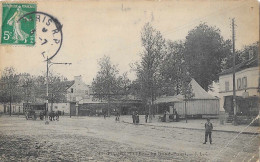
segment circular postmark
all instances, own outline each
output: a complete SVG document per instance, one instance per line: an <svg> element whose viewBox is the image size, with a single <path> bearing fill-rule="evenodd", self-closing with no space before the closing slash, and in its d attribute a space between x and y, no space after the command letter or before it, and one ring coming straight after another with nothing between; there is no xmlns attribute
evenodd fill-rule
<svg viewBox="0 0 260 162"><path fill-rule="evenodd" d="M63 40L62 26L58 19L51 15L43 12L35 11L33 12L27 13L20 17L18 21L21 21L26 17L30 15L36 15L35 20L37 24L35 28L30 30L30 34L32 35L36 33L37 31L37 35L35 39L37 43L37 45L41 54L44 58L46 61L50 60L57 55L61 48Z"/></svg>

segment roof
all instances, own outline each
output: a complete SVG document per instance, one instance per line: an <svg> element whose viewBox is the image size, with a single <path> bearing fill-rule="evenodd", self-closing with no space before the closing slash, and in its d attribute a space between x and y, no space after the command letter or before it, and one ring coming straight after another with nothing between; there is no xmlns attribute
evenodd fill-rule
<svg viewBox="0 0 260 162"><path fill-rule="evenodd" d="M155 104L164 103L176 102L184 100L183 99L183 95L179 95L175 96L170 96L158 97L154 102Z"/></svg>
<svg viewBox="0 0 260 162"><path fill-rule="evenodd" d="M192 88L192 91L194 95L192 98L193 100L196 99L219 99L211 95L207 92L193 79L192 79L190 83ZM184 100L184 96L179 94L180 95L172 96L166 96L157 98L157 99L154 103L158 104L159 103L165 103L176 102L180 102Z"/></svg>
<svg viewBox="0 0 260 162"><path fill-rule="evenodd" d="M257 58L253 58L253 59L248 60L241 63L235 66L235 70L236 72L241 71L248 68L254 67L258 67L258 60ZM225 75L233 73L233 67L230 68L225 70L218 75Z"/></svg>
<svg viewBox="0 0 260 162"><path fill-rule="evenodd" d="M75 83L74 79L73 81L64 81L64 83L66 87L66 89L68 89Z"/></svg>
<svg viewBox="0 0 260 162"><path fill-rule="evenodd" d="M194 92L194 97L193 95L192 99L215 99L217 98L211 95L207 92L193 79L192 79L190 83L192 88L193 94Z"/></svg>

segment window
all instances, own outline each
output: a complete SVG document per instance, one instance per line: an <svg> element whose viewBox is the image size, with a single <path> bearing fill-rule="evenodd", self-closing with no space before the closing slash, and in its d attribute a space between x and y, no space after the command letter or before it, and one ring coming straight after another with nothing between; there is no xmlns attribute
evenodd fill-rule
<svg viewBox="0 0 260 162"><path fill-rule="evenodd" d="M225 91L229 91L229 82L227 80L225 83Z"/></svg>
<svg viewBox="0 0 260 162"><path fill-rule="evenodd" d="M237 88L238 90L242 89L241 82L241 78L238 78L237 81Z"/></svg>
<svg viewBox="0 0 260 162"><path fill-rule="evenodd" d="M242 87L243 89L247 88L247 77L243 77L242 80Z"/></svg>
<svg viewBox="0 0 260 162"><path fill-rule="evenodd" d="M71 93L73 93L73 88L71 88Z"/></svg>

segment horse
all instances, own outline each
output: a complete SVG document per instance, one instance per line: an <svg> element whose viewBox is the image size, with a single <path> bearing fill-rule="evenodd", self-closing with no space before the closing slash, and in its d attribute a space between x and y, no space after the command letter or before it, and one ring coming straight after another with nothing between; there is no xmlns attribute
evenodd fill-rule
<svg viewBox="0 0 260 162"><path fill-rule="evenodd" d="M58 122L59 118L59 112L57 111L51 111L49 114L49 120L51 121L56 119Z"/></svg>

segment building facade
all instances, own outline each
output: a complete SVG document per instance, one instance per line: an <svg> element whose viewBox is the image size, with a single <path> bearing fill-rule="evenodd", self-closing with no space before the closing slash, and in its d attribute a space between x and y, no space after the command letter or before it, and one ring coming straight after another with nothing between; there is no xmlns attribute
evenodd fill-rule
<svg viewBox="0 0 260 162"><path fill-rule="evenodd" d="M183 95L169 96L165 96L157 98L158 99L154 102L156 105L156 113L160 114L164 113L165 110L169 112L174 112L170 109L175 109L179 115L184 116L186 115L191 116L198 116L202 117L204 115L213 115L215 116L219 114L219 98L215 97L206 92L193 78L190 83L190 84L192 88L192 92L194 96L190 99L185 101L185 97Z"/></svg>
<svg viewBox="0 0 260 162"><path fill-rule="evenodd" d="M74 79L74 83L68 88L67 89L67 101L70 102L79 102L85 99L89 99L91 97L90 94L90 86L86 84L82 81L82 77L81 75L79 76L75 76Z"/></svg>
<svg viewBox="0 0 260 162"><path fill-rule="evenodd" d="M23 104L21 103L12 103L11 106L11 114L22 114L24 113ZM10 104L8 103L6 104L0 104L0 112L7 114L10 114Z"/></svg>
<svg viewBox="0 0 260 162"><path fill-rule="evenodd" d="M258 60L256 59L251 59L236 66L235 80L237 113L240 114L245 114L255 113L252 111L255 111L258 106L259 84L259 75ZM219 77L220 93L219 91L220 97L220 111L223 111L230 114L234 114L233 101L233 69L231 68L219 74L221 75Z"/></svg>
<svg viewBox="0 0 260 162"><path fill-rule="evenodd" d="M51 104L52 103L48 104L48 110L52 110L51 109L56 112L56 111L60 111L62 114L63 115L70 115L70 110L71 112L70 107L70 103L53 103ZM52 109L51 107L52 105Z"/></svg>

